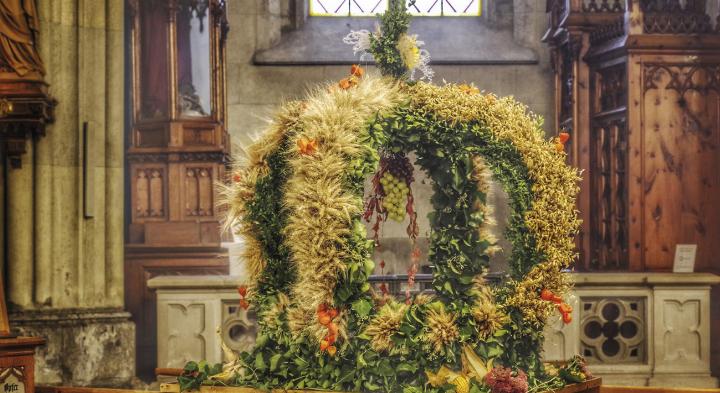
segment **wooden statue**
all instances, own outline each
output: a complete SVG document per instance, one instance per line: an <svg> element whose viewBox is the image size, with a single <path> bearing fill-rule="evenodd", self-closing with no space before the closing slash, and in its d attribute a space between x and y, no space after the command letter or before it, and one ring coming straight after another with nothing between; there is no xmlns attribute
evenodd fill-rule
<svg viewBox="0 0 720 393"><path fill-rule="evenodd" d="M42 62L37 50L36 39L39 28L37 15L34 0L5 0L0 3L0 63L0 67L13 72L23 78L41 79L45 72Z"/></svg>
<svg viewBox="0 0 720 393"><path fill-rule="evenodd" d="M37 42L39 30L38 17L34 0L1 0L0 5L0 98L0 146L2 146L12 169L22 165L21 157L24 153L29 139L45 135L45 126L53 120L52 114L55 101L49 96L44 78L45 70L38 51Z"/></svg>

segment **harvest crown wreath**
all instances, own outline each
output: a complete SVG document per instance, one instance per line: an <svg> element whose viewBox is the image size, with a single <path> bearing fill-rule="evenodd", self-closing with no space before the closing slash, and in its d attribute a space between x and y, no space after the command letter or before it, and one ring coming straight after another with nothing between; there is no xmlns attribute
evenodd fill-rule
<svg viewBox="0 0 720 393"><path fill-rule="evenodd" d="M425 392L455 392L460 393L549 391L590 377L580 357L559 368L541 363L542 329L550 315L559 315L570 324L572 309L562 300L570 285L562 271L569 268L575 256L573 239L579 224L575 208L578 172L564 163L566 134L546 141L541 120L512 98L499 98L468 85L445 84L441 86L413 80L416 69L426 80L432 77L427 54L416 37L407 33L410 18L402 1L392 0L376 32L356 31L344 39L358 52L371 54L383 76L369 76L357 65L339 84L317 89L304 100L285 104L267 134L250 148L248 161L235 170L225 192L230 220L244 238L249 283L239 288L241 307L255 309L259 331L253 350L238 355L223 345L228 361L225 365L189 362L179 380L183 390L210 383L263 388L416 393ZM408 234L414 243L418 231L412 193L413 167L404 153L412 151L433 185L429 261L433 267L433 294L419 294L398 300L367 282L375 267L371 257L381 221L409 219ZM498 247L488 228L492 225L487 200L489 178L500 181L509 196L510 213L506 236L511 245L510 278L495 286L484 279L491 255ZM420 255L415 246L409 276L411 285ZM369 240L362 220L374 222L375 240ZM364 198L364 181L373 175L371 196Z"/></svg>

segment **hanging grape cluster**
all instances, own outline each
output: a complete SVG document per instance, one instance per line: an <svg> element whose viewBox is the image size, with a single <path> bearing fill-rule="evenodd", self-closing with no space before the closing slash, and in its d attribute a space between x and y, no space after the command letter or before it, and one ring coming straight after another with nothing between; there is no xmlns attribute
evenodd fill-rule
<svg viewBox="0 0 720 393"><path fill-rule="evenodd" d="M413 181L412 172L412 165L406 161L410 168L409 171L405 165L399 166L393 166L392 161L387 171L385 171L380 179L380 183L384 194L383 205L388 212L388 217L393 220L399 222L405 221L406 213L406 209L407 197L410 191L409 185Z"/></svg>
<svg viewBox="0 0 720 393"><path fill-rule="evenodd" d="M381 154L379 168L372 181L374 191L367 201L364 217L369 223L374 215L376 215L375 225L373 226L375 242L379 242L380 223L389 219L402 223L408 215L410 219L407 229L408 236L414 241L417 237L419 231L417 221L417 215L414 205L414 199L412 194L411 185L414 180L414 168L404 153L386 153Z"/></svg>

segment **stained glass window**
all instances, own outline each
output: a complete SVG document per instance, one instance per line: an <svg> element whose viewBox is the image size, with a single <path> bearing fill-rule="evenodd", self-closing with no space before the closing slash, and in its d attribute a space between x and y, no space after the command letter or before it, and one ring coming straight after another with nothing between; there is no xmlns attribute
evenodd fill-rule
<svg viewBox="0 0 720 393"><path fill-rule="evenodd" d="M310 4L310 16L374 16L385 11L388 5L388 0L309 0ZM481 12L481 0L416 0L408 3L408 9L411 14L418 16L480 16Z"/></svg>

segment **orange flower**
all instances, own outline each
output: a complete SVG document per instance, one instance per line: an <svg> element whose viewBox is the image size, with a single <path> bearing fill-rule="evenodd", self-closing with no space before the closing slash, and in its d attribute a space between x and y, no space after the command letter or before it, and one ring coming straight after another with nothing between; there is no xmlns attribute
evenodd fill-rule
<svg viewBox="0 0 720 393"><path fill-rule="evenodd" d="M238 287L238 292L239 294L242 298L246 297L247 293L247 287L244 285L242 285Z"/></svg>
<svg viewBox="0 0 720 393"><path fill-rule="evenodd" d="M317 141L313 139L314 140L310 140L308 139L303 137L297 141L297 143L300 153L304 155L311 155L315 153L317 149Z"/></svg>
<svg viewBox="0 0 720 393"><path fill-rule="evenodd" d="M573 309L571 306L565 303L562 303L558 305L558 310L563 314L565 314L572 313Z"/></svg>
<svg viewBox="0 0 720 393"><path fill-rule="evenodd" d="M555 146L557 151L559 152L563 152L565 143L569 140L570 136L570 134L566 132L560 132L557 137Z"/></svg>
<svg viewBox="0 0 720 393"><path fill-rule="evenodd" d="M327 312L331 319L334 319L338 314L338 313L337 309L333 308L330 308Z"/></svg>
<svg viewBox="0 0 720 393"><path fill-rule="evenodd" d="M241 181L242 179L241 175L236 173L236 174L233 175L232 180L237 183Z"/></svg>
<svg viewBox="0 0 720 393"><path fill-rule="evenodd" d="M323 313L318 315L318 320L321 325L326 326L330 324L332 320L332 319L327 313Z"/></svg>
<svg viewBox="0 0 720 393"><path fill-rule="evenodd" d="M553 292L547 289L542 289L540 296L542 300L548 301L552 301L554 296Z"/></svg>
<svg viewBox="0 0 720 393"><path fill-rule="evenodd" d="M320 350L323 351L327 350L330 345L328 341L326 340L322 340L320 343Z"/></svg>
<svg viewBox="0 0 720 393"><path fill-rule="evenodd" d="M244 310L246 310L248 309L250 305L248 301L247 300L243 298L244 299L240 299L239 303L240 307Z"/></svg>
<svg viewBox="0 0 720 393"><path fill-rule="evenodd" d="M336 341L337 340L337 336L331 334L327 334L324 339L330 344L328 345L333 345Z"/></svg>
<svg viewBox="0 0 720 393"><path fill-rule="evenodd" d="M334 357L337 351L337 348L334 346L329 346L327 349L328 354L332 357Z"/></svg>
<svg viewBox="0 0 720 393"><path fill-rule="evenodd" d="M338 329L339 331L337 324L330 322L330 323L326 325L328 330L328 334L329 336L336 337L338 333Z"/></svg>
<svg viewBox="0 0 720 393"><path fill-rule="evenodd" d="M363 76L365 71L364 70L363 68L356 64L355 64L351 66L351 75L357 77L361 77Z"/></svg>
<svg viewBox="0 0 720 393"><path fill-rule="evenodd" d="M353 76L351 76L347 78L343 78L339 83L339 87L345 90L358 85L358 81L357 77Z"/></svg>
<svg viewBox="0 0 720 393"><path fill-rule="evenodd" d="M562 315L564 324L568 324L572 322L572 318L571 314L567 313Z"/></svg>

